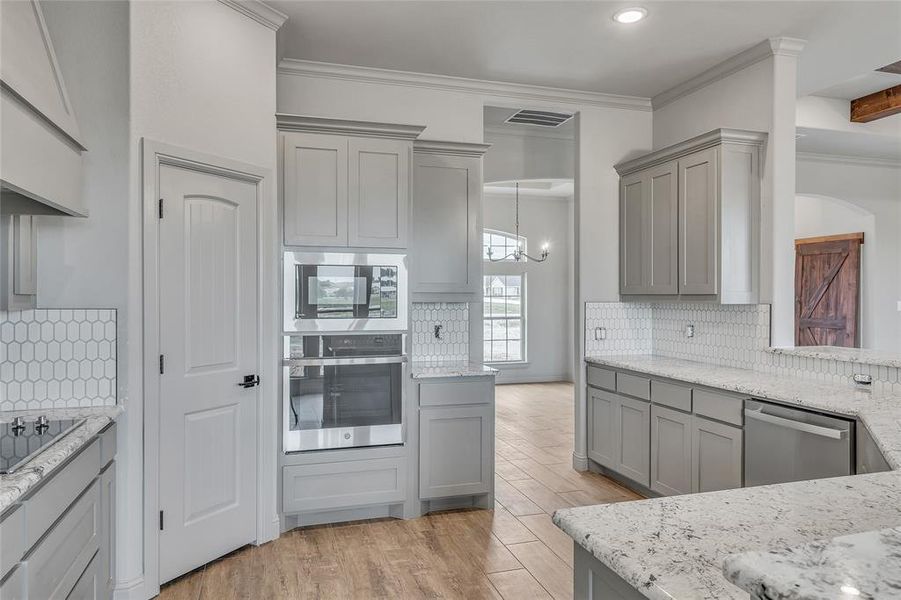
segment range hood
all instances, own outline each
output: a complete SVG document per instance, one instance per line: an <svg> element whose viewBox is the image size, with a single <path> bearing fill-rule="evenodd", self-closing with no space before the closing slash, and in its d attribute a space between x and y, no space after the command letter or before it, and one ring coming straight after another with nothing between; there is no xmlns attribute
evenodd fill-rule
<svg viewBox="0 0 901 600"><path fill-rule="evenodd" d="M0 191L0 214L43 214L87 216L82 193L83 162L82 153L87 150L80 140L79 130L40 7L36 0L15 2L0 2Z"/></svg>

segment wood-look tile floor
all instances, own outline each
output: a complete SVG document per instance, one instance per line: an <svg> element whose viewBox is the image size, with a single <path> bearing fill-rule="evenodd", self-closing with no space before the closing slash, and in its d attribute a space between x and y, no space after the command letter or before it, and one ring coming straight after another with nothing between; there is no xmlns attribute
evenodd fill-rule
<svg viewBox="0 0 901 600"><path fill-rule="evenodd" d="M159 597L168 600L286 599L401 599L447 598L462 599L497 598L507 600L572 598L572 541L552 524L550 515L558 508L639 499L638 495L597 474L575 472L570 465L573 439L573 385L566 383L497 386L496 399L496 510L463 510L438 513L411 520L385 519L296 529L261 547L246 547L165 585Z"/></svg>

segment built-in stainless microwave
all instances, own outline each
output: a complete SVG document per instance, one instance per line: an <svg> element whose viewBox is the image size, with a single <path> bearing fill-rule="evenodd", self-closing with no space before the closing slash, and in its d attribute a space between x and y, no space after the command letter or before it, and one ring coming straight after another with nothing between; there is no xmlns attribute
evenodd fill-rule
<svg viewBox="0 0 901 600"><path fill-rule="evenodd" d="M284 333L406 331L408 324L406 255L401 254L364 254L329 252L321 253L286 251L284 257Z"/></svg>

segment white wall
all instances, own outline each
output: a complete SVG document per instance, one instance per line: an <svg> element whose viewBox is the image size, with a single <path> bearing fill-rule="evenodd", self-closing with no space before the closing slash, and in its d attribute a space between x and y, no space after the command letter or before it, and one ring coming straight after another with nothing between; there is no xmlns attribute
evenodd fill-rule
<svg viewBox="0 0 901 600"><path fill-rule="evenodd" d="M526 275L526 317L527 363L520 365L494 364L500 371L497 383L517 383L571 380L573 339L570 267L572 262L570 233L572 204L572 197L520 196L520 233L527 238L529 253L537 254L542 243L549 242L551 252L546 262L484 264L484 273L522 273ZM512 194L491 194L484 195L484 227L512 233L514 216L514 198Z"/></svg>
<svg viewBox="0 0 901 600"><path fill-rule="evenodd" d="M129 144L131 153L130 185L129 328L134 332L141 329L142 294L140 141L145 138L275 170L276 163L275 106L275 32L217 1L165 2L132 2L130 23L131 121ZM127 451L119 455L128 461L128 477L120 488L120 501L125 513L120 520L119 581L134 586L134 596L151 597L157 590L152 572L140 586L146 560L142 552L142 413L141 340L133 336L130 342L128 394L124 433ZM261 473L261 485L275 489L274 471L277 451L274 439L261 441L271 443L272 469ZM264 348L261 361L275 363L274 351ZM275 189L272 185L268 208L274 221ZM273 393L260 399L275 406L278 400ZM260 509L275 516L275 504ZM273 306L277 300L272 289Z"/></svg>
<svg viewBox="0 0 901 600"><path fill-rule="evenodd" d="M773 344L790 345L792 340L793 314L793 270L783 258L787 252L793 253L794 183L797 57L789 54L776 54L746 67L654 110L653 134L654 148L658 149L717 128L733 128L767 132L768 136L763 171L761 223L761 301L772 303Z"/></svg>
<svg viewBox="0 0 901 600"><path fill-rule="evenodd" d="M901 315L896 304L901 298L901 168L799 158L797 166L796 234L800 237L855 232L869 223L871 230L864 240L862 264L862 347L901 352Z"/></svg>
<svg viewBox="0 0 901 600"><path fill-rule="evenodd" d="M575 140L555 137L532 135L524 135L520 133L501 133L491 130L486 130L483 141L492 145L484 160L484 182L492 182L531 179L574 179L575 151Z"/></svg>

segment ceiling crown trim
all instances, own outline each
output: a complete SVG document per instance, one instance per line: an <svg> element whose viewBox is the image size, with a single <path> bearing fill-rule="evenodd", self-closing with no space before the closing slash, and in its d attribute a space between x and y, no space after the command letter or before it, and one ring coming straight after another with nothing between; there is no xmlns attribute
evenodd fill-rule
<svg viewBox="0 0 901 600"><path fill-rule="evenodd" d="M287 15L270 6L261 0L218 0L223 4L239 12L272 30L276 31L289 19Z"/></svg>
<svg viewBox="0 0 901 600"><path fill-rule="evenodd" d="M377 84L383 84L480 94L523 100L582 106L592 106L642 111L651 111L651 100L647 98L524 84L510 83L422 73L285 58L280 61L277 74L284 75L323 78Z"/></svg>
<svg viewBox="0 0 901 600"><path fill-rule="evenodd" d="M720 63L696 76L657 95L652 98L652 105L655 110L727 77L750 66L775 55L798 57L805 46L806 41L795 38L779 37L765 40L754 46Z"/></svg>
<svg viewBox="0 0 901 600"><path fill-rule="evenodd" d="M801 161L831 163L856 165L861 166L891 168L901 168L901 160L898 160L885 157L871 157L821 153L803 152L796 152L796 160Z"/></svg>
<svg viewBox="0 0 901 600"><path fill-rule="evenodd" d="M414 140L421 134L426 126L349 120L282 113L276 113L277 128L281 131L290 131L344 135L350 135L408 140Z"/></svg>

